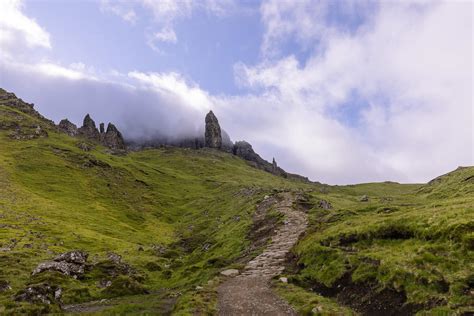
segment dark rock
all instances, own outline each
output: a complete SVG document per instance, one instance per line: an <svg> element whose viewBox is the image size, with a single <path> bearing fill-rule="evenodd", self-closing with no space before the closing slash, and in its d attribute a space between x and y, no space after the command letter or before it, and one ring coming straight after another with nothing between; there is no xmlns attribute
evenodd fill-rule
<svg viewBox="0 0 474 316"><path fill-rule="evenodd" d="M81 142L80 142L76 144L77 147L86 152L90 151L91 149L91 145L90 147L87 143Z"/></svg>
<svg viewBox="0 0 474 316"><path fill-rule="evenodd" d="M318 204L318 207L323 209L326 210L332 209L332 207L331 203L325 200L320 200Z"/></svg>
<svg viewBox="0 0 474 316"><path fill-rule="evenodd" d="M0 280L0 293L5 292L11 290L11 287L8 281L2 280Z"/></svg>
<svg viewBox="0 0 474 316"><path fill-rule="evenodd" d="M115 264L120 264L122 261L122 257L119 255L115 253L111 252L107 254L107 258L112 262Z"/></svg>
<svg viewBox="0 0 474 316"><path fill-rule="evenodd" d="M211 111L206 115L205 120L205 147L220 149L222 146L222 142L221 129L219 125L219 123L216 117L212 111Z"/></svg>
<svg viewBox="0 0 474 316"><path fill-rule="evenodd" d="M89 114L87 114L84 119L83 124L83 125L78 131L80 135L86 138L98 141L100 141L100 134L93 119L91 118Z"/></svg>
<svg viewBox="0 0 474 316"><path fill-rule="evenodd" d="M106 133L105 132L104 123L100 123L100 129L99 127L100 134Z"/></svg>
<svg viewBox="0 0 474 316"><path fill-rule="evenodd" d="M275 158L273 158L272 163L272 173L276 174L278 170L278 168Z"/></svg>
<svg viewBox="0 0 474 316"><path fill-rule="evenodd" d="M62 119L58 125L59 130L69 135L70 136L76 136L78 133L78 129L76 125L71 122L67 119Z"/></svg>
<svg viewBox="0 0 474 316"><path fill-rule="evenodd" d="M15 301L23 301L31 303L36 303L45 304L49 305L60 300L62 293L62 289L57 286L51 286L45 283L41 284L35 285L30 286L23 290L17 293L14 298Z"/></svg>
<svg viewBox="0 0 474 316"><path fill-rule="evenodd" d="M115 126L114 124L110 123L109 123L107 127L107 130L105 134L104 139L103 141L106 146L112 149L125 149L124 139L123 139L122 135Z"/></svg>
<svg viewBox="0 0 474 316"><path fill-rule="evenodd" d="M234 144L233 151L234 154L239 157L250 162L255 168L261 169L273 174L280 176L287 177L287 175L285 171L277 166L276 162L273 158L273 163L270 163L263 159L254 151L252 147L248 142L243 141L239 141Z"/></svg>

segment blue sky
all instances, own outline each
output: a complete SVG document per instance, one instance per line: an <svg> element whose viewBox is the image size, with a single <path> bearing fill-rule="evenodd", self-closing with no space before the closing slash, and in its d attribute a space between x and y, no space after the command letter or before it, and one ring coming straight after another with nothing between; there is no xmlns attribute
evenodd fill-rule
<svg viewBox="0 0 474 316"><path fill-rule="evenodd" d="M94 0L89 1L27 0L2 0L0 6L0 86L35 104L42 113L56 121L67 117L79 125L85 113L90 113L98 121L114 121L127 138L151 137L155 135L186 136L201 133L204 114L212 109L233 140L248 140L267 161L275 158L284 169L327 183L349 183L375 181L425 182L460 165L474 165L472 82L472 3L468 1L435 1L417 0L396 2L361 0L240 1L234 0Z"/></svg>
<svg viewBox="0 0 474 316"><path fill-rule="evenodd" d="M263 33L263 27L258 13L259 3L251 2L238 12L220 17L200 9L192 12L192 18L178 18L173 28L180 38L177 43L160 42L156 44L162 52L158 53L147 46L147 34L160 29L161 23L153 21L154 17L142 7L136 5L134 9L140 17L132 24L110 12L105 11L99 1L77 1L25 1L25 11L27 15L31 16L50 33L54 46L51 57L67 64L79 61L95 68L107 70L112 69L122 72L126 72L131 70L161 72L175 71L190 77L204 89L212 93L240 93L234 82L233 65L238 62L255 63L259 60L259 47Z"/></svg>

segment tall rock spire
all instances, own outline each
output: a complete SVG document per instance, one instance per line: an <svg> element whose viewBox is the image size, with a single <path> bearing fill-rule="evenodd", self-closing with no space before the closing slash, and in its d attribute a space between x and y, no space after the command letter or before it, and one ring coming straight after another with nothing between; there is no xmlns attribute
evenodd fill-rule
<svg viewBox="0 0 474 316"><path fill-rule="evenodd" d="M80 135L81 135L87 138L95 140L100 141L100 134L93 119L91 118L89 114L87 114L84 119L83 124L83 126L78 130Z"/></svg>
<svg viewBox="0 0 474 316"><path fill-rule="evenodd" d="M219 149L222 147L222 142L221 129L218 120L212 111L211 111L206 115L205 120L205 146L207 147Z"/></svg>
<svg viewBox="0 0 474 316"><path fill-rule="evenodd" d="M107 130L103 141L106 146L112 149L125 149L124 139L123 139L122 135L115 126L114 124L110 123L109 123L107 127Z"/></svg>

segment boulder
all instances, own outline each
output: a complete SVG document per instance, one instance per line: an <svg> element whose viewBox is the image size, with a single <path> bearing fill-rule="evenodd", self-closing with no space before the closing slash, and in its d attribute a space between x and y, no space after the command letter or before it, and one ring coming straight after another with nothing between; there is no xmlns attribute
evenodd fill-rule
<svg viewBox="0 0 474 316"><path fill-rule="evenodd" d="M361 202L368 202L369 200L369 199L367 195L363 195L359 200Z"/></svg>
<svg viewBox="0 0 474 316"><path fill-rule="evenodd" d="M87 262L88 254L88 253L78 250L74 250L76 251L72 251L58 255L54 260L55 261L64 261L68 263L84 264Z"/></svg>
<svg viewBox="0 0 474 316"><path fill-rule="evenodd" d="M36 275L45 271L57 271L65 275L70 276L77 278L83 276L88 256L86 252L75 250L77 251L72 251L58 255L53 261L49 261L41 263L33 270L32 275Z"/></svg>
<svg viewBox="0 0 474 316"><path fill-rule="evenodd" d="M332 207L331 203L325 200L320 200L318 203L318 207L323 209L326 210L332 209Z"/></svg>
<svg viewBox="0 0 474 316"><path fill-rule="evenodd" d="M44 262L39 264L33 271L32 275L36 275L45 271L57 271L65 275L70 276L77 278L83 275L85 271L84 270L84 265L69 263L63 261L59 262L53 261Z"/></svg>
<svg viewBox="0 0 474 316"><path fill-rule="evenodd" d="M78 133L78 129L76 125L71 122L67 119L62 119L58 125L59 130L69 135L70 136L76 136Z"/></svg>
<svg viewBox="0 0 474 316"><path fill-rule="evenodd" d="M100 134L93 119L91 118L89 114L87 114L84 119L82 128L79 128L78 133L82 136L86 138L98 141L100 141Z"/></svg>
<svg viewBox="0 0 474 316"><path fill-rule="evenodd" d="M205 147L220 149L222 146L222 142L221 129L218 121L217 118L211 110L206 116L205 119Z"/></svg>
<svg viewBox="0 0 474 316"><path fill-rule="evenodd" d="M125 145L124 140L122 135L115 126L114 124L110 123L109 122L103 141L104 145L112 149L125 149Z"/></svg>
<svg viewBox="0 0 474 316"><path fill-rule="evenodd" d="M23 301L31 303L36 303L45 304L49 305L60 300L62 293L62 289L57 286L51 286L45 283L40 284L29 286L23 290L19 291L14 298L15 301Z"/></svg>

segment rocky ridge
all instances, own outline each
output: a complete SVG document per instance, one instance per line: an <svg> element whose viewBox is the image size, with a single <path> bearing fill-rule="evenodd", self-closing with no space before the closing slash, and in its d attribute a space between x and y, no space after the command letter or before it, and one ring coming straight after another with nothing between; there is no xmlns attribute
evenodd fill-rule
<svg viewBox="0 0 474 316"><path fill-rule="evenodd" d="M104 128L104 123L100 123L99 128L101 129L97 129L95 121L87 114L84 118L83 122L83 126L79 128L74 124L67 119L61 120L57 127L60 131L69 135L70 136L79 136L87 139L93 141L98 142L111 149L116 150L125 150L126 148L125 142L123 137L121 133L114 124L108 123L106 132Z"/></svg>
<svg viewBox="0 0 474 316"><path fill-rule="evenodd" d="M98 129L95 122L89 114L84 117L82 126L78 128L75 124L66 119L61 120L57 126L34 109L34 105L25 102L14 94L0 88L0 105L5 105L40 119L41 125L20 126L14 122L0 122L0 129L8 129L13 131L10 136L15 139L28 139L40 137L48 137L47 129L53 128L72 137L78 137L101 144L116 152L123 152L127 150L140 150L146 148L157 148L165 146L173 146L193 149L210 148L230 153L245 160L252 166L278 176L309 182L308 178L287 172L278 166L274 158L271 163L265 160L253 150L252 145L245 141L232 142L228 134L221 127L215 114L211 111L205 116L205 127L203 135L196 137L183 137L174 139L158 138L146 141L125 141L123 135L113 123L108 123L106 130L104 123L100 123ZM91 146L80 142L79 147L87 151Z"/></svg>

